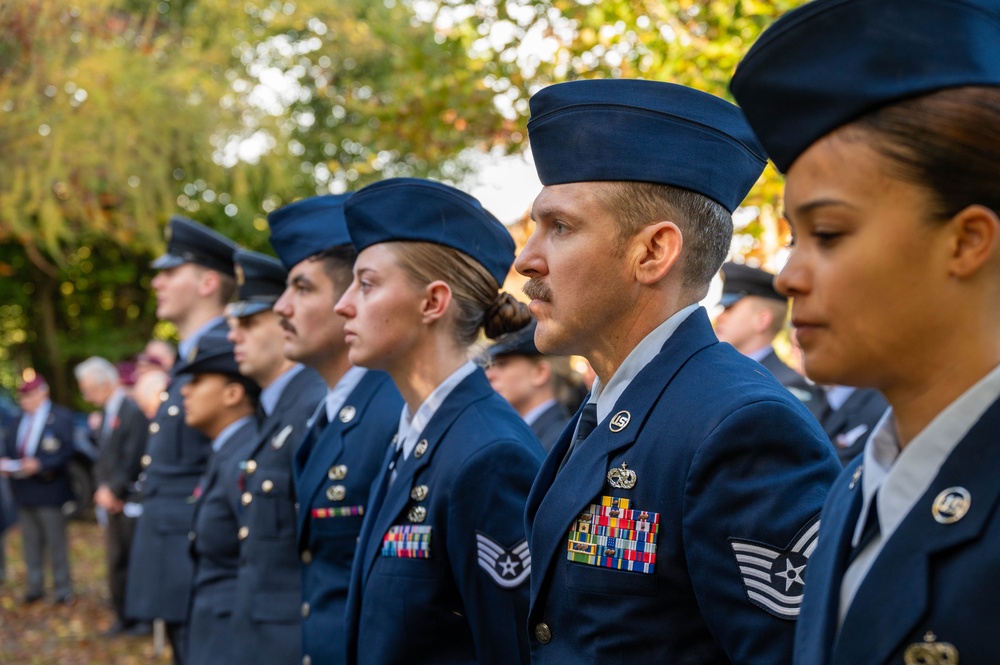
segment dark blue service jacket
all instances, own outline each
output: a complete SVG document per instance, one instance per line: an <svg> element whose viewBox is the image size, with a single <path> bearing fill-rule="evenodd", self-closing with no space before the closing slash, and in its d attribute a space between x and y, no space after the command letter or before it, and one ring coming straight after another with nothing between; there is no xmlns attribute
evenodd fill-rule
<svg viewBox="0 0 1000 665"><path fill-rule="evenodd" d="M403 401L389 376L382 372L368 371L347 398L339 412L321 432L311 432L295 454L296 491L300 504L298 515L298 543L301 562L303 612L302 625L302 654L315 664L342 665L346 658L345 610L351 570L357 547L357 542L372 486L380 471L386 448L397 430Z"/></svg>
<svg viewBox="0 0 1000 665"><path fill-rule="evenodd" d="M351 581L347 610L348 662L353 665L438 665L486 663L513 665L527 661L525 630L530 559L521 517L529 489L542 458L542 449L528 426L493 389L479 368L453 390L427 424L412 455L399 464L397 478L390 485L384 471L375 486L362 529ZM391 447L382 465L389 463Z"/></svg>
<svg viewBox="0 0 1000 665"><path fill-rule="evenodd" d="M619 398L612 411L575 450L558 474L575 426L575 418L544 463L528 500L526 518L533 564L529 628L532 663L555 664L601 663L786 664L791 658L794 625L803 589L802 581L823 500L840 467L825 436L805 407L760 366L716 339L703 308L688 317Z"/></svg>

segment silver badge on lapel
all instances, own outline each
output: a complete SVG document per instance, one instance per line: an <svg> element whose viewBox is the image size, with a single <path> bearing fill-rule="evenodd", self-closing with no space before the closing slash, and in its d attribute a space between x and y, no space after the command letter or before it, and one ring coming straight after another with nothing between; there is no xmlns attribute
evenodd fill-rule
<svg viewBox="0 0 1000 665"><path fill-rule="evenodd" d="M620 489L630 489L634 487L637 477L634 471L627 469L627 463L623 462L620 468L612 468L607 475L607 480L612 487Z"/></svg>
<svg viewBox="0 0 1000 665"><path fill-rule="evenodd" d="M859 465L854 472L851 479L849 486L849 490L853 490L857 485L862 476L863 470L863 465Z"/></svg>
<svg viewBox="0 0 1000 665"><path fill-rule="evenodd" d="M334 481L343 480L346 476L349 468L345 465L341 464L337 465L331 466L327 474L329 479Z"/></svg>
<svg viewBox="0 0 1000 665"><path fill-rule="evenodd" d="M60 450L62 444L57 438L49 436L51 437L44 437L41 441L40 446L43 451L47 453L54 453Z"/></svg>
<svg viewBox="0 0 1000 665"><path fill-rule="evenodd" d="M932 513L936 521L942 524L952 524L962 519L967 513L971 505L971 495L964 487L951 487L938 494L932 506Z"/></svg>
<svg viewBox="0 0 1000 665"><path fill-rule="evenodd" d="M609 428L611 432L616 433L620 432L625 429L630 421L631 417L630 413L626 410L622 410L615 414L611 419L609 423Z"/></svg>
<svg viewBox="0 0 1000 665"><path fill-rule="evenodd" d="M356 408L351 405L346 405L340 410L339 415L339 420L343 423L347 423L351 421L355 417L356 413Z"/></svg>
<svg viewBox="0 0 1000 665"><path fill-rule="evenodd" d="M197 356L198 350L198 346L196 343L191 349L186 358L186 360L189 364L193 362Z"/></svg>
<svg viewBox="0 0 1000 665"><path fill-rule="evenodd" d="M421 439L416 445L414 452L414 456L417 458L421 458L426 451L428 447L428 441L425 439Z"/></svg>
<svg viewBox="0 0 1000 665"><path fill-rule="evenodd" d="M426 508L423 506L414 506L409 509L407 517L410 522L421 523L426 519Z"/></svg>
<svg viewBox="0 0 1000 665"><path fill-rule="evenodd" d="M179 406L175 404L169 406L167 410L168 415L172 417L176 417L180 412Z"/></svg>
<svg viewBox="0 0 1000 665"><path fill-rule="evenodd" d="M290 424L285 426L281 431L272 438L271 445L273 449L280 449L284 444L293 431L294 426Z"/></svg>
<svg viewBox="0 0 1000 665"><path fill-rule="evenodd" d="M925 634L923 643L914 643L908 646L904 654L904 665L959 665L959 654L954 645L946 642L937 642L937 637L933 632L929 631Z"/></svg>
<svg viewBox="0 0 1000 665"><path fill-rule="evenodd" d="M340 501L344 499L346 495L346 488L342 485L331 485L326 491L327 498L331 501Z"/></svg>

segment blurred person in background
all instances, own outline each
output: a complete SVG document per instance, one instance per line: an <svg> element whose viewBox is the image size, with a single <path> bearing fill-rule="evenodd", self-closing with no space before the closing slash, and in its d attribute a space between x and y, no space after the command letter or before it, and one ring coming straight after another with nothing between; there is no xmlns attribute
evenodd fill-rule
<svg viewBox="0 0 1000 665"><path fill-rule="evenodd" d="M41 375L35 374L18 388L18 401L22 411L20 417L7 419L2 428L5 433L0 461L0 472L9 477L22 531L24 558L27 571L27 591L23 601L32 604L44 597L44 560L48 558L52 571L55 604L68 604L73 601L66 529L67 509L73 498L67 466L73 454L73 413L67 409L50 401L48 384Z"/></svg>
<svg viewBox="0 0 1000 665"><path fill-rule="evenodd" d="M104 358L92 357L77 365L74 371L83 399L100 409L92 435L97 444L99 455L95 468L96 489L93 503L104 510L106 515L105 533L106 541L107 572L111 603L116 619L105 635L149 633L148 623L131 621L126 617L124 609L129 557L136 519L124 513L125 502L136 501L136 484L141 468L141 457L145 451L148 428L148 420L134 401L128 397L120 384L118 369Z"/></svg>
<svg viewBox="0 0 1000 665"><path fill-rule="evenodd" d="M534 342L536 323L533 319L524 329L504 335L487 349L485 371L491 385L518 413L532 429L546 451L550 450L570 419L570 413L560 397L567 400L569 389L569 358L557 356L545 356L539 352Z"/></svg>

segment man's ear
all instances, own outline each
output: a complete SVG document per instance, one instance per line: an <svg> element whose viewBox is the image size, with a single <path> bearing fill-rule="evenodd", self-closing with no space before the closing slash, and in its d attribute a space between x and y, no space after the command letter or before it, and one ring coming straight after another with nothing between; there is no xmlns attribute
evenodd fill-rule
<svg viewBox="0 0 1000 665"><path fill-rule="evenodd" d="M205 268L201 272L198 282L198 295L201 297L207 297L217 292L221 287L221 279L219 273L214 270Z"/></svg>
<svg viewBox="0 0 1000 665"><path fill-rule="evenodd" d="M953 277L968 278L980 270L986 263L995 258L997 244L1000 237L1000 219L992 210L980 205L970 205L958 213L950 220L951 238L949 272Z"/></svg>
<svg viewBox="0 0 1000 665"><path fill-rule="evenodd" d="M435 321L443 317L446 313L452 299L452 292L450 287L446 282L439 280L435 280L426 286L422 306L422 318L425 323Z"/></svg>
<svg viewBox="0 0 1000 665"><path fill-rule="evenodd" d="M662 221L648 225L639 231L633 239L632 247L636 253L635 271L637 280L642 284L651 285L663 279L678 262L683 244L682 232L674 222Z"/></svg>

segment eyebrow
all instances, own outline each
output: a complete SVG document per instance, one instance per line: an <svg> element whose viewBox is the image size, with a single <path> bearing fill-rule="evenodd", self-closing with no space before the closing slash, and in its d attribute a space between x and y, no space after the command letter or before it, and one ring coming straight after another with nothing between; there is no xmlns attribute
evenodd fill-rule
<svg viewBox="0 0 1000 665"><path fill-rule="evenodd" d="M301 286L305 285L310 286L313 284L311 280L306 277L302 275L297 275L290 280L289 279L288 286Z"/></svg>
<svg viewBox="0 0 1000 665"><path fill-rule="evenodd" d="M859 207L840 199L824 198L811 201L798 206L793 210L786 209L786 217L791 218L793 213L797 216L804 215L826 207L842 207L857 211Z"/></svg>

